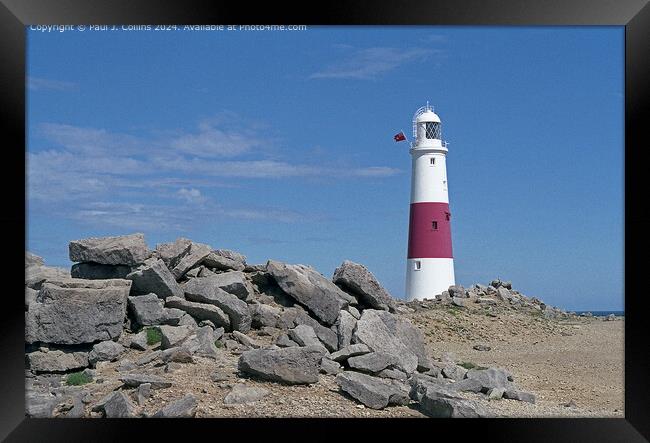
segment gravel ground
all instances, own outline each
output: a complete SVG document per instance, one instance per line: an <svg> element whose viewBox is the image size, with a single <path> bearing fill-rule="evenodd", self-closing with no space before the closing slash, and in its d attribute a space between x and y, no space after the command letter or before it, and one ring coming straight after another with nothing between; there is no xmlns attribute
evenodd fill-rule
<svg viewBox="0 0 650 443"><path fill-rule="evenodd" d="M521 389L536 394L537 404L508 400L485 402L497 417L623 417L623 320L607 321L596 318L581 318L570 320L552 320L499 306L488 309L470 303L466 308L451 308L432 304L428 308L405 314L425 332L429 352L436 359L446 352L451 352L457 362L469 362L484 366L500 366L509 369ZM424 417L413 405L393 407L378 411L367 408L340 392L332 376L321 375L320 383L306 386L289 386L238 377L236 369L239 354L221 348L218 360L195 357L195 363L177 364L167 372L164 365L152 362L135 371L162 376L172 382L172 388L153 390L151 397L136 410L138 414L152 414L168 403L191 393L198 399L197 417ZM110 391L120 388L118 362L99 364L95 378L103 381L82 386L91 397L86 406L86 415L99 416L89 409ZM258 402L242 405L224 405L223 400L237 382L270 390L268 396ZM129 350L120 360L128 359L134 362L156 347L146 351ZM257 341L271 343L272 337L253 335ZM490 346L490 351L477 351L472 348L478 344ZM480 395L467 393L462 396L478 399ZM572 407L562 406L571 400L576 404ZM219 379L213 382L214 374L219 374Z"/></svg>

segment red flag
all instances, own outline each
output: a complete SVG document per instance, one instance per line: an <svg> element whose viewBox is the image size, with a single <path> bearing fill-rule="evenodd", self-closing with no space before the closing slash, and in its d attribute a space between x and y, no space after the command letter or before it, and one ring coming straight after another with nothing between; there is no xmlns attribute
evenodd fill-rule
<svg viewBox="0 0 650 443"><path fill-rule="evenodd" d="M403 132L397 133L399 134L394 135L394 138L395 142L398 142L406 140L406 138Z"/></svg>

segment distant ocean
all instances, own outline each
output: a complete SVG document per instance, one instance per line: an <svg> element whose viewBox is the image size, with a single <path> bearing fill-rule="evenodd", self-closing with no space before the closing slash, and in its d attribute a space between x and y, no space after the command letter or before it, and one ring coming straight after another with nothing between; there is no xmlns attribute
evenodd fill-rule
<svg viewBox="0 0 650 443"><path fill-rule="evenodd" d="M593 315L598 317L603 316L607 316L611 314L613 314L616 316L624 316L624 311L573 311L578 315L583 314L589 312L591 312Z"/></svg>

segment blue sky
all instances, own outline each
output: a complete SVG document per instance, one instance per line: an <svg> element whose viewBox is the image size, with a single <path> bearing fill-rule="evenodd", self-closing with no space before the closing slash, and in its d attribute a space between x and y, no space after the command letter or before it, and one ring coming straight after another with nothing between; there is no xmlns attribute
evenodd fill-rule
<svg viewBox="0 0 650 443"><path fill-rule="evenodd" d="M410 136L412 114L429 99L443 121L443 138L449 142L448 173L453 245L457 282L466 285L499 277L512 280L516 290L568 309L623 309L624 35L623 27L309 27L307 31L47 32L28 31L27 107L27 248L53 265L70 266L66 248L70 239L143 232L150 247L180 236L245 253L250 263L264 263L268 258L311 265L328 277L345 258L365 264L394 296L403 297L409 208L410 162L407 143L395 143L391 137L402 129Z"/></svg>

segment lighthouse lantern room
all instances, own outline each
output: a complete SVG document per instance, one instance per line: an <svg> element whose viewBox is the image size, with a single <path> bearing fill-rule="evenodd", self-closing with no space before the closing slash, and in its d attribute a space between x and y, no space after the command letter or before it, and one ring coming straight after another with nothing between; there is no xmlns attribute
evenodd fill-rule
<svg viewBox="0 0 650 443"><path fill-rule="evenodd" d="M450 225L451 215L449 208L448 189L446 166L447 143L442 141L442 132L441 119L428 104L417 110L413 118L413 136L414 140L411 144L410 153L412 157L412 171L406 285L406 296L408 300L431 298L455 284Z"/></svg>

